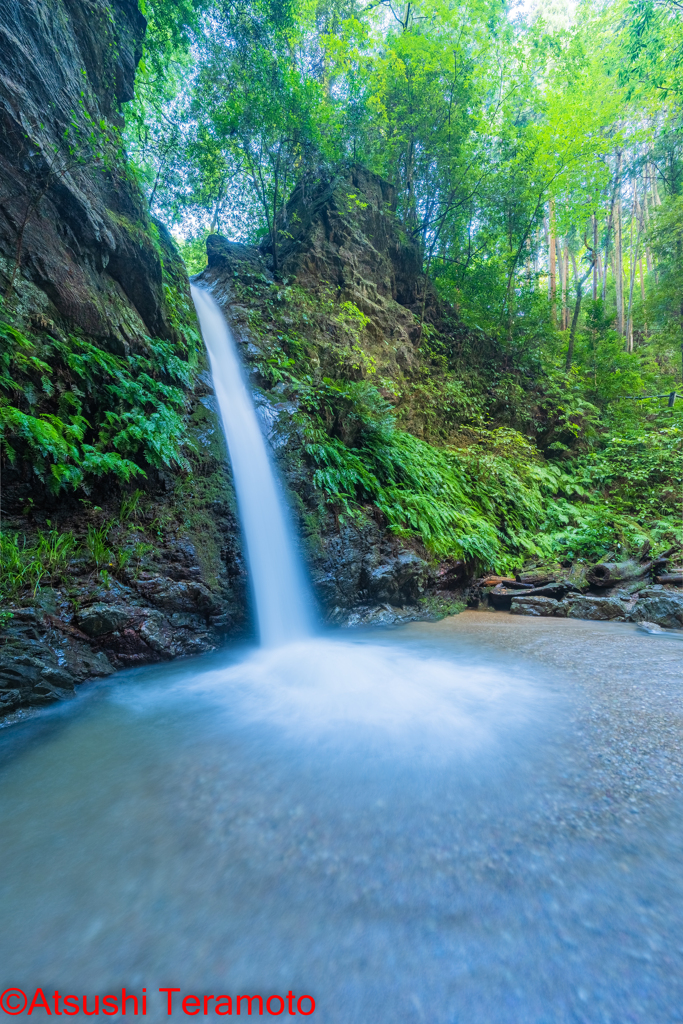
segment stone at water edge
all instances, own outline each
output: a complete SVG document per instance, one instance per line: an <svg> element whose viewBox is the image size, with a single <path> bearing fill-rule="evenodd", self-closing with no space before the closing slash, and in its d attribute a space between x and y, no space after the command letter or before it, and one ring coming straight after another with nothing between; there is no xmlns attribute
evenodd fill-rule
<svg viewBox="0 0 683 1024"><path fill-rule="evenodd" d="M535 616L563 616L567 614L561 602L553 598L542 596L521 596L512 599L511 606L511 613Z"/></svg>
<svg viewBox="0 0 683 1024"><path fill-rule="evenodd" d="M567 598L563 603L567 609L566 613L568 617L592 620L602 620L625 621L629 612L629 605L620 599L612 597L600 597L588 595Z"/></svg>
<svg viewBox="0 0 683 1024"><path fill-rule="evenodd" d="M638 622L647 621L668 628L676 629L683 627L683 595L671 593L647 591L648 596L640 598L635 604L630 614L631 620Z"/></svg>
<svg viewBox="0 0 683 1024"><path fill-rule="evenodd" d="M644 621L638 623L637 628L638 630L651 635L657 635L680 641L683 640L683 632L665 629L655 623Z"/></svg>

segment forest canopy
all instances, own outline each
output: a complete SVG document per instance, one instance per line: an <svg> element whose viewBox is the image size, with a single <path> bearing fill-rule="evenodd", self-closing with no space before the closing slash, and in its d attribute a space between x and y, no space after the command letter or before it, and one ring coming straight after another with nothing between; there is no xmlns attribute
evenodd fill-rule
<svg viewBox="0 0 683 1024"><path fill-rule="evenodd" d="M140 0L149 28L135 98L126 111L128 149L153 212L176 231L190 273L205 266L205 239L212 231L268 247L276 279L287 234L284 211L296 185L360 164L390 182L395 190L395 213L407 238L419 247L423 271L464 324L494 340L501 364L538 385L565 429L536 428L529 396L510 399L503 421L537 444L557 487L561 471L565 497L555 504L545 528L561 535L565 551L595 555L617 545L671 539L681 522L681 406L675 389L683 390L683 5L677 0L589 0L560 15L493 0ZM567 540L585 528L588 541Z"/></svg>

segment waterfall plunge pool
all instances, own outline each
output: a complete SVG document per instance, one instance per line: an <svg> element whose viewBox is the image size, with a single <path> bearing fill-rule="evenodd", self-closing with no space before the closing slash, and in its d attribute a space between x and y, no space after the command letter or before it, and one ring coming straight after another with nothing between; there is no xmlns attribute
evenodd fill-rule
<svg viewBox="0 0 683 1024"><path fill-rule="evenodd" d="M0 962L5 986L92 994L175 986L193 994L307 992L317 1001L313 1019L338 1024L420 1021L477 1024L603 1021L672 1022L683 1004L681 838L681 655L631 626L470 612L436 625L414 624L389 632L313 638L276 650L233 649L195 659L123 673L82 692L78 700L0 733ZM149 1002L148 1019L168 1019L160 996Z"/></svg>
<svg viewBox="0 0 683 1024"><path fill-rule="evenodd" d="M681 680L679 652L630 626L467 613L435 625L413 624L389 633L314 636L307 583L231 333L212 295L192 287L229 448L262 648L225 650L199 659L128 672L84 692L78 701L0 734L0 961L5 985L77 995L148 991L148 1018L168 1019L161 987L193 995L189 1012L216 1017L220 994L307 994L308 1001L287 1004L287 1015L310 1015L327 1024L457 1024L557 1024L583 1022L663 1024L682 1019ZM279 1015L279 1002L265 1002L267 1015Z"/></svg>

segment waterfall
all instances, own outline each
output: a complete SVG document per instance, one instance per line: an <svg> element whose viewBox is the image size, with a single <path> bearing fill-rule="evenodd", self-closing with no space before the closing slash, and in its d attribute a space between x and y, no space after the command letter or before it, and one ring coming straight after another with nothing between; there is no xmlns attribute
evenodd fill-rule
<svg viewBox="0 0 683 1024"><path fill-rule="evenodd" d="M209 358L213 380L230 457L258 622L261 644L268 647L275 647L310 635L311 628L304 572L294 547L287 516L230 329L216 301L208 291L193 285L191 291Z"/></svg>

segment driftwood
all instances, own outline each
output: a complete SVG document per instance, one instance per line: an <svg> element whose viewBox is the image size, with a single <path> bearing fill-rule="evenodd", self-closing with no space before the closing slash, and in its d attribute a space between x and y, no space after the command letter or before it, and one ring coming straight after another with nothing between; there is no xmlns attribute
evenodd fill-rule
<svg viewBox="0 0 683 1024"><path fill-rule="evenodd" d="M586 578L590 584L599 587L613 586L623 582L640 578L649 574L652 567L652 562L639 563L632 560L620 563L599 563L589 567L586 573Z"/></svg>

